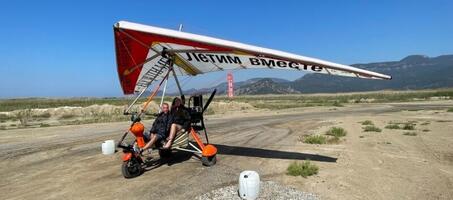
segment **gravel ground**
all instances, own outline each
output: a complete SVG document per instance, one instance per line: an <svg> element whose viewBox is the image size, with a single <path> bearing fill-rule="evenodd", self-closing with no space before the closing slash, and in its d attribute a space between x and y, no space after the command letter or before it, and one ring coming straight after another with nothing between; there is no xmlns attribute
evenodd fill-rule
<svg viewBox="0 0 453 200"><path fill-rule="evenodd" d="M315 195L310 193L303 192L287 186L281 185L275 182L269 181L261 182L260 188L260 192L258 200L271 200L269 199L276 200L316 200L320 198ZM197 197L194 199L201 200L242 200L238 195L238 187L239 186L235 185L225 187L216 189L210 192Z"/></svg>

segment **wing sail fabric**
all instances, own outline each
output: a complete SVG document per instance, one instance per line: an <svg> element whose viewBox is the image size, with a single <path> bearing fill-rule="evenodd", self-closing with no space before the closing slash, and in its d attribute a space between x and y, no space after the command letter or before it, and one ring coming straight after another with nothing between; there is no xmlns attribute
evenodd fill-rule
<svg viewBox="0 0 453 200"><path fill-rule="evenodd" d="M114 31L118 73L123 92L126 94L131 94L139 92L148 87L153 81L161 79L165 75L168 59L160 54L165 49L175 55L174 64L177 66L175 72L179 75L189 75L193 76L210 72L223 70L246 69L282 69L300 71L304 71L334 75L353 77L372 79L391 79L390 76L353 67L279 51L210 37L176 31L122 21L114 25Z"/></svg>

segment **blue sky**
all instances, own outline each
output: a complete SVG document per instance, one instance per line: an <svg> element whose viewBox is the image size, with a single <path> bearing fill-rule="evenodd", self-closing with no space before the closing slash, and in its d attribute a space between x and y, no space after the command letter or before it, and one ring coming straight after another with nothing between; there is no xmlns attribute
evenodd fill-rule
<svg viewBox="0 0 453 200"><path fill-rule="evenodd" d="M118 96L122 96L116 72L112 27L116 21L125 20L163 27L176 29L180 23L184 24L184 31L216 37L272 48L346 64L399 60L408 55L419 54L434 56L453 53L453 1L275 1L104 1L80 1L0 1L0 17L1 21L0 42L0 98L25 97ZM302 74L286 71L245 71L234 71L235 80L239 81L254 77L278 77L293 80L302 76ZM216 84L226 80L225 72L211 74L184 80L187 84L186 88Z"/></svg>

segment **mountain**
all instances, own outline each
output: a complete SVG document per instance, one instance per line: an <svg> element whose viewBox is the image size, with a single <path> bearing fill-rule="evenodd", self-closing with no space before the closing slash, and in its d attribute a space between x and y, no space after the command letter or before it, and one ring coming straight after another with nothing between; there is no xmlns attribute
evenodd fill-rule
<svg viewBox="0 0 453 200"><path fill-rule="evenodd" d="M355 64L351 66L387 74L392 76L392 80L385 81L379 80L370 80L326 75L322 74L307 74L291 83L291 87L298 91L305 93L334 92L342 92L365 91L382 90L386 89L399 90L429 89L445 87L453 87L453 55L445 55L432 58L420 55L411 55L399 61L362 64Z"/></svg>
<svg viewBox="0 0 453 200"><path fill-rule="evenodd" d="M235 90L235 94L237 95L248 94L286 94L295 93L299 93L301 92L297 91L289 85L290 81L285 80L287 81L277 82L276 80L269 78L264 78L256 80L252 83L240 86L239 88Z"/></svg>
<svg viewBox="0 0 453 200"><path fill-rule="evenodd" d="M246 88L252 86L256 86L260 84L256 84L256 83L264 80L269 82L268 85L274 84L278 85L279 84L287 84L292 82L290 81L285 79L277 78L254 78L243 81L234 82L234 87L235 93L243 86ZM227 90L227 82L223 82L213 87L208 88L194 89L193 88L185 91L185 93L189 94L200 93L207 93L211 92L215 89L217 89L217 94L226 94ZM245 89L245 90L250 91L250 90ZM248 93L243 93L246 94L250 94Z"/></svg>
<svg viewBox="0 0 453 200"><path fill-rule="evenodd" d="M391 75L393 80L372 80L347 77L334 76L323 74L306 74L300 78L293 81L277 78L255 78L244 81L234 82L235 95L276 94L318 93L351 92L361 91L392 90L403 90L430 89L448 87L453 87L453 55L446 55L435 57L431 57L420 55L412 55L406 57L399 61L381 62L362 64L357 64L351 65L359 68ZM225 94L227 89L227 83L224 82L213 87L198 89L191 89L186 91L185 94L204 93L210 92L216 88L218 94Z"/></svg>

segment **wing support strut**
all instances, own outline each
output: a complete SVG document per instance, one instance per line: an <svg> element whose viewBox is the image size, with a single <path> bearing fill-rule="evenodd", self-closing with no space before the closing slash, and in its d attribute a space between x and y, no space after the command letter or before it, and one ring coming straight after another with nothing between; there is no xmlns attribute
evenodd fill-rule
<svg viewBox="0 0 453 200"><path fill-rule="evenodd" d="M168 77L171 71L173 71L173 60L174 59L170 58L167 63L168 69L165 76L164 77L156 87L152 94L151 95L145 103L144 107L142 108L139 116L145 111L149 103L156 94L163 82L168 79ZM125 115L129 115L130 113L131 108L135 105L139 98L141 98L141 97L148 88L149 87L145 87L137 96L124 112L123 114ZM165 68L166 67L162 67L155 77L153 77L152 81L148 82L151 84L157 77ZM161 54L166 56L164 52Z"/></svg>

